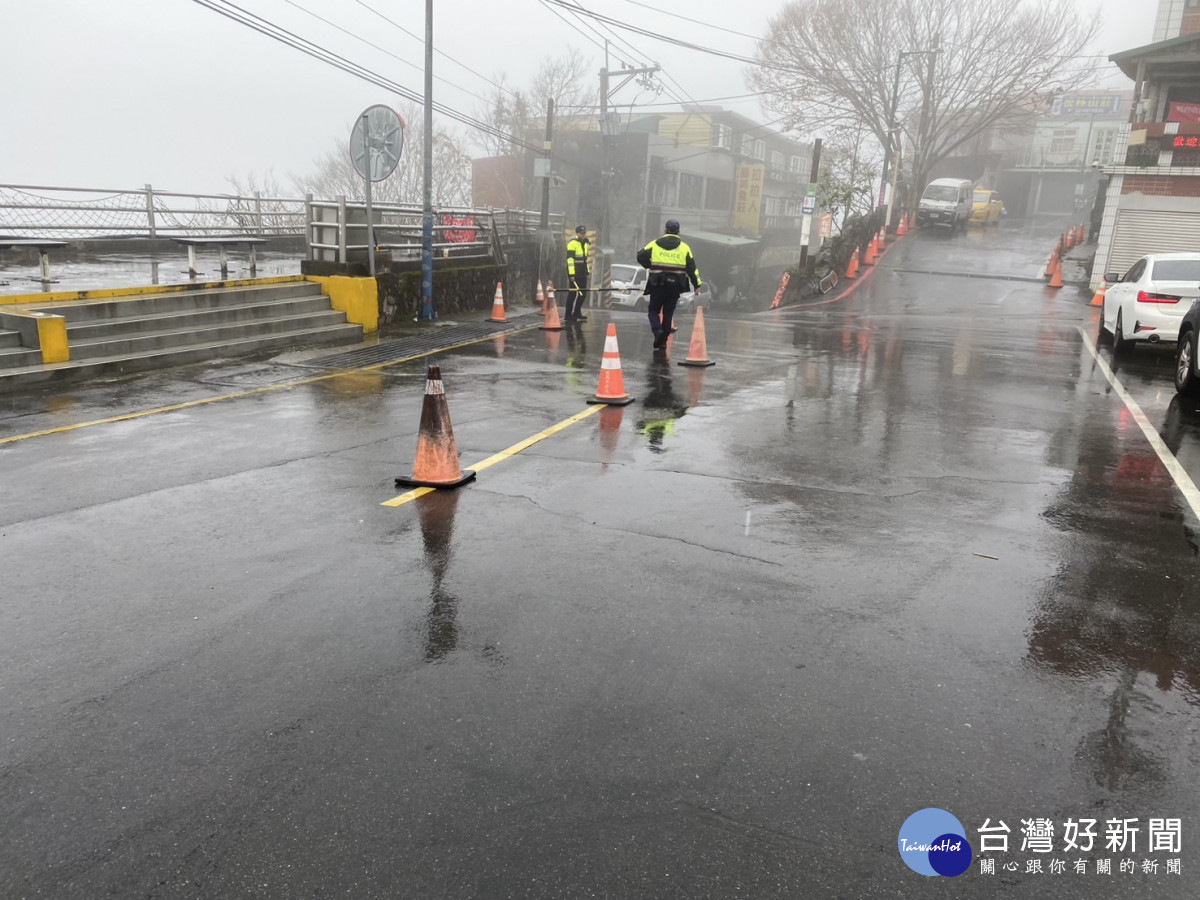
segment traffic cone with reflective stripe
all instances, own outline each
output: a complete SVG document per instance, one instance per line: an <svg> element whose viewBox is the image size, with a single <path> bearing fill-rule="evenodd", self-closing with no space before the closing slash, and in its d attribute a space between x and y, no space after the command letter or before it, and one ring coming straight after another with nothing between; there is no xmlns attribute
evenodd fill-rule
<svg viewBox="0 0 1200 900"><path fill-rule="evenodd" d="M678 364L683 366L704 367L715 365L713 361L708 360L707 355L703 308L696 308L693 330L686 359Z"/></svg>
<svg viewBox="0 0 1200 900"><path fill-rule="evenodd" d="M1049 258L1044 272L1044 276L1049 277L1053 276L1055 267L1059 260L1060 254L1061 240L1055 247Z"/></svg>
<svg viewBox="0 0 1200 900"><path fill-rule="evenodd" d="M595 396L586 401L591 404L627 405L635 399L625 393L618 347L616 325L610 322L607 329L597 392Z"/></svg>
<svg viewBox="0 0 1200 900"><path fill-rule="evenodd" d="M561 331L563 328L558 312L554 288L552 282L547 290L546 301L546 320L540 328L541 330L556 331Z"/></svg>
<svg viewBox="0 0 1200 900"><path fill-rule="evenodd" d="M427 381L419 428L417 451L411 477L396 477L396 487L417 487L454 488L475 478L475 471L463 471L460 466L439 365L429 365L427 372Z"/></svg>
<svg viewBox="0 0 1200 900"><path fill-rule="evenodd" d="M1102 307L1104 302L1104 298L1107 288L1107 284L1106 280L1102 278L1099 286L1093 297L1090 305L1094 307Z"/></svg>
<svg viewBox="0 0 1200 900"><path fill-rule="evenodd" d="M858 255L858 251L856 247L848 263L845 275L847 279L853 278L857 275L859 266Z"/></svg>
<svg viewBox="0 0 1200 900"><path fill-rule="evenodd" d="M539 315L546 316L546 297L542 281L538 279L535 299L539 309Z"/></svg>
<svg viewBox="0 0 1200 900"><path fill-rule="evenodd" d="M901 215L899 221L896 232L897 236L903 236L907 234L908 230L905 216Z"/></svg>
<svg viewBox="0 0 1200 900"><path fill-rule="evenodd" d="M874 265L876 261L875 246L874 241L872 240L867 242L865 253L863 260L863 265Z"/></svg>
<svg viewBox="0 0 1200 900"><path fill-rule="evenodd" d="M492 316L487 320L493 322L506 322L504 298L502 291L502 283L498 281L495 292Z"/></svg>

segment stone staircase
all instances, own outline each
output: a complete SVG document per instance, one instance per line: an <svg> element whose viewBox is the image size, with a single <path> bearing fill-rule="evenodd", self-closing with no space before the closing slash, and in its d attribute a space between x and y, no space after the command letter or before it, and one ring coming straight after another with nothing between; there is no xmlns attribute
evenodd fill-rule
<svg viewBox="0 0 1200 900"><path fill-rule="evenodd" d="M22 305L21 312L57 315L65 318L70 361L43 365L40 351L22 345L15 316L0 305L0 392L40 382L60 381L93 375L160 368L207 359L321 344L361 342L363 326L347 323L345 313L331 310L330 300L315 283L299 280L183 291L136 294L111 298Z"/></svg>

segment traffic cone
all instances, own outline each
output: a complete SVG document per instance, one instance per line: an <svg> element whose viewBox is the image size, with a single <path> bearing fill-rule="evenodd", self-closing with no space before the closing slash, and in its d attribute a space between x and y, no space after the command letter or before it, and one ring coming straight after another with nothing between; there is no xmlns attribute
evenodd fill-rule
<svg viewBox="0 0 1200 900"><path fill-rule="evenodd" d="M505 307L502 289L502 283L498 282L496 287L492 315L487 321L496 322L506 322Z"/></svg>
<svg viewBox="0 0 1200 900"><path fill-rule="evenodd" d="M899 219L896 235L901 236L907 235L908 231L906 221L906 217L902 215Z"/></svg>
<svg viewBox="0 0 1200 900"><path fill-rule="evenodd" d="M859 265L858 260L858 251L856 247L847 265L845 276L848 279L856 277Z"/></svg>
<svg viewBox="0 0 1200 900"><path fill-rule="evenodd" d="M713 361L708 360L707 355L703 308L699 307L695 313L695 319L692 334L686 359L678 364L684 366L705 367L715 365Z"/></svg>
<svg viewBox="0 0 1200 900"><path fill-rule="evenodd" d="M1048 260L1046 268L1044 272L1044 276L1049 277L1053 275L1054 269L1059 259L1060 251L1057 243Z"/></svg>
<svg viewBox="0 0 1200 900"><path fill-rule="evenodd" d="M475 478L475 471L463 471L460 466L439 365L429 365L427 372L427 382L419 427L418 444L411 478L397 477L395 481L397 487L419 487L450 488L459 486Z"/></svg>
<svg viewBox="0 0 1200 900"><path fill-rule="evenodd" d="M541 330L556 331L561 331L563 328L558 312L554 289L551 282L546 295L546 320L540 328Z"/></svg>
<svg viewBox="0 0 1200 900"><path fill-rule="evenodd" d="M1093 297L1090 305L1094 307L1102 307L1104 302L1104 298L1107 288L1107 284L1106 280L1102 278L1099 286Z"/></svg>
<svg viewBox="0 0 1200 900"><path fill-rule="evenodd" d="M1074 230L1070 229L1064 235L1064 246L1067 251L1071 250L1075 245L1074 234Z"/></svg>
<svg viewBox="0 0 1200 900"><path fill-rule="evenodd" d="M542 281L538 279L535 299L538 306L540 315L545 316L546 314L546 298Z"/></svg>
<svg viewBox="0 0 1200 900"><path fill-rule="evenodd" d="M1053 273L1050 281L1047 287L1056 288L1060 288L1063 286L1062 273L1062 266L1060 260L1056 260Z"/></svg>
<svg viewBox="0 0 1200 900"><path fill-rule="evenodd" d="M606 336L601 365L598 389L595 396L586 400L590 405L598 403L625 406L635 399L625 393L615 324L610 322L607 327Z"/></svg>
<svg viewBox="0 0 1200 900"><path fill-rule="evenodd" d="M863 265L874 265L876 261L875 246L874 241L872 240L867 243Z"/></svg>

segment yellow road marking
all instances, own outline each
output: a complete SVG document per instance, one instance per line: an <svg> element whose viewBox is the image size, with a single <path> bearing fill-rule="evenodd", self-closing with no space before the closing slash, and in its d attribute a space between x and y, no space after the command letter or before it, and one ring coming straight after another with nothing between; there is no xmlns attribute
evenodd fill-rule
<svg viewBox="0 0 1200 900"><path fill-rule="evenodd" d="M72 431L79 429L129 420L234 399L286 389L338 378L348 374L373 371L405 363L450 350L488 341L500 335L490 336L428 351L401 359L359 368L342 370L324 375L195 400L177 404L139 411L12 436L0 439L0 445ZM532 325L528 327L501 333L505 336L535 329L539 325Z"/></svg>
<svg viewBox="0 0 1200 900"><path fill-rule="evenodd" d="M467 470L481 471L507 459L535 444L571 426L605 408L605 403L593 406L505 449L475 464L466 466ZM433 491L435 488L421 486L382 503L381 506L398 507Z"/></svg>

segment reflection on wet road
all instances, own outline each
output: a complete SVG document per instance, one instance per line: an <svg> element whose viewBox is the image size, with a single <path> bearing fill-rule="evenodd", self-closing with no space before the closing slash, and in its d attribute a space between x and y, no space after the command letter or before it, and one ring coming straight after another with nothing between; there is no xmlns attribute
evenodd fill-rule
<svg viewBox="0 0 1200 900"><path fill-rule="evenodd" d="M968 897L1193 897L1200 773L1200 586L1196 516L1140 426L1132 402L1191 480L1200 478L1200 409L1173 396L1169 353L1145 349L1106 363L1132 403L1124 401L1081 338L1096 328L1086 294L1033 281L1059 223L1009 223L952 237L919 232L894 247L851 297L821 306L706 319L710 369L682 368L690 317L665 355L654 353L642 315L597 310L581 330L514 333L438 355L463 463L486 462L474 484L382 507L411 463L425 380L425 360L187 407L229 384L277 383L286 362L214 364L5 398L0 436L54 431L1 445L5 621L0 633L0 789L13 837L0 852L0 893L6 896L717 897L919 896L937 883L908 869L895 849L900 826L917 810L937 806L957 816L977 859L948 889ZM630 407L592 407L607 323L616 322ZM157 415L64 431L68 425L173 405ZM1083 820L1097 825L1090 850L1066 842ZM1003 822L1008 847L979 853ZM1121 826L1124 845L1109 847L1110 822Z"/></svg>

